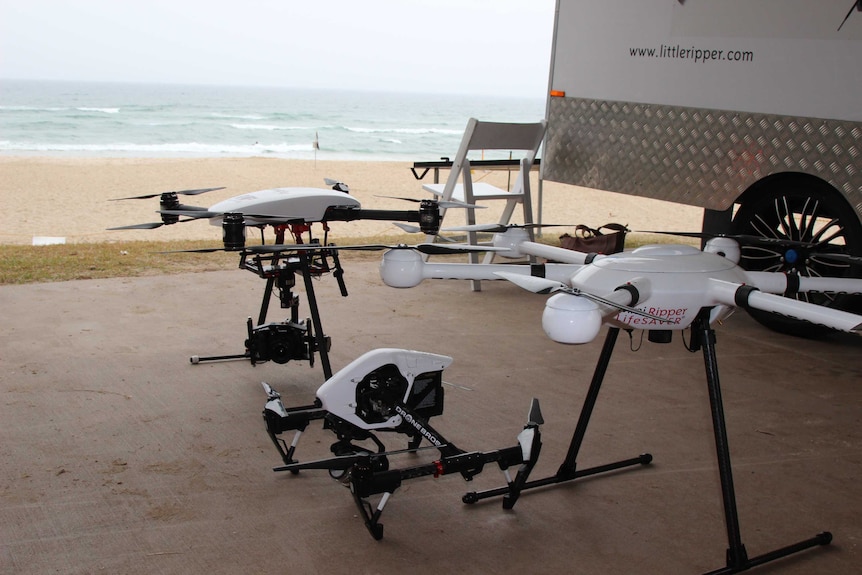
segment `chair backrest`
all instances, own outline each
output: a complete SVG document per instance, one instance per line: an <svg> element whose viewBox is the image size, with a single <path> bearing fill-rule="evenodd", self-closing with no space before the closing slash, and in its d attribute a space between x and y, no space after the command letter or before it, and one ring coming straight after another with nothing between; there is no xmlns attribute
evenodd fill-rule
<svg viewBox="0 0 862 575"><path fill-rule="evenodd" d="M521 167L517 181L519 186L527 180L536 155L544 137L546 126L546 120L534 123L509 123L480 121L470 117L444 189L442 199L450 201L456 185L462 177L465 185L471 186L469 152L473 150L506 150L524 152L519 158Z"/></svg>

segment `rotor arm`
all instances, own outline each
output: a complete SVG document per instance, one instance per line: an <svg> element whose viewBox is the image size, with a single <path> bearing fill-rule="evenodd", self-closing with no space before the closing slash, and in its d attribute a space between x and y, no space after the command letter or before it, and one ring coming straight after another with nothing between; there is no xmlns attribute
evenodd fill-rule
<svg viewBox="0 0 862 575"><path fill-rule="evenodd" d="M419 223L421 232L431 235L436 235L439 230L442 218L438 204L430 200L421 200L419 210L398 210L345 208L334 206L327 209L323 219L327 221L352 221L357 220L402 221Z"/></svg>
<svg viewBox="0 0 862 575"><path fill-rule="evenodd" d="M607 257L601 254L580 252L563 248L530 241L524 241L519 244L519 249L522 254L549 259L567 264L574 264L583 265L591 263L597 259Z"/></svg>
<svg viewBox="0 0 862 575"><path fill-rule="evenodd" d="M712 278L709 284L709 294L714 298L715 302L747 309L751 308L775 313L842 331L862 335L862 316L839 310L788 298L775 294L762 292L758 287L739 284Z"/></svg>
<svg viewBox="0 0 862 575"><path fill-rule="evenodd" d="M479 264L440 262L435 260L425 261L419 254L405 250L392 250L384 254L380 267L380 275L385 284L391 287L402 288L414 287L426 279L487 280L499 280L503 277L497 274L502 272L548 279L567 284L572 274L581 268L581 265L565 264L535 264L531 265L509 264Z"/></svg>
<svg viewBox="0 0 862 575"><path fill-rule="evenodd" d="M615 315L621 311L620 307L632 307L636 306L641 302L646 300L651 296L650 282L645 278L635 278L617 287L612 293L605 295L600 298L593 296L593 300L598 304L603 317L606 319Z"/></svg>
<svg viewBox="0 0 862 575"><path fill-rule="evenodd" d="M750 284L755 286L760 290L767 293L791 295L802 292L837 293L843 293L855 295L862 294L862 278L810 277L794 274L789 274L770 272L747 271L746 274L750 281Z"/></svg>

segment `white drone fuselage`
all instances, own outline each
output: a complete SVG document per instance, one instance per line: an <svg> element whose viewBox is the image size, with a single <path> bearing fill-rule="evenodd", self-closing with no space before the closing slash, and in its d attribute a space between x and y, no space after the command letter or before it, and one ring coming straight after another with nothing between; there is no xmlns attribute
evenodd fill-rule
<svg viewBox="0 0 862 575"><path fill-rule="evenodd" d="M329 189L296 187L283 187L257 191L229 198L210 207L208 211L221 214L228 213L239 213L246 214L245 221L252 225L269 223L264 217L256 219L253 215L281 217L309 222L317 222L322 221L328 209L334 207L361 209L360 201L344 192ZM222 217L215 217L210 220L213 225L222 225Z"/></svg>
<svg viewBox="0 0 862 575"><path fill-rule="evenodd" d="M628 252L614 254L598 259L571 275L568 282L571 287L601 295L611 295L622 286L631 285L636 287L640 297L634 304L636 308L666 321L659 320L624 311L606 318L608 322L623 328L679 330L688 327L703 307L714 307L712 321L728 316L732 308L711 297L713 281L718 280L740 284L748 282L744 270L725 257L684 245L647 245ZM550 298L548 308L566 308L568 299L578 297L562 293Z"/></svg>

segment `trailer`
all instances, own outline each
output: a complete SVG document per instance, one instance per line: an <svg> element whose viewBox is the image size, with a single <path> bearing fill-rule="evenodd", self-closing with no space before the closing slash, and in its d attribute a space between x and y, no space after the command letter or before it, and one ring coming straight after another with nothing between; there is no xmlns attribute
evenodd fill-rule
<svg viewBox="0 0 862 575"><path fill-rule="evenodd" d="M740 234L785 240L782 246L743 245L741 265L748 270L784 271L807 276L862 277L859 259L828 257L834 253L862 257L862 0L557 0L547 107L548 129L542 155L541 179L704 207L704 232ZM757 321L782 332L813 336L817 330L786 318L756 313ZM816 303L854 310L861 308L858 294L818 294Z"/></svg>

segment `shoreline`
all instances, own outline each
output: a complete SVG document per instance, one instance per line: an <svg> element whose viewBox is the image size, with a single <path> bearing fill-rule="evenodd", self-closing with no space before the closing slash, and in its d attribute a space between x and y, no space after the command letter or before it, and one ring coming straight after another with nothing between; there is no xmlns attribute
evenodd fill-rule
<svg viewBox="0 0 862 575"><path fill-rule="evenodd" d="M419 181L411 173L412 162L389 161L303 160L256 157L164 158L67 157L45 156L0 156L0 201L5 208L0 213L0 244L32 245L34 237L64 238L66 243L148 240L212 240L221 238L221 230L202 221L143 230L107 231L109 227L158 221L158 199L116 201L112 199L178 190L224 186L223 190L185 198L188 204L207 206L236 195L274 187L308 187L325 188L324 177L347 182L351 193L366 208L402 210L416 206L393 197L423 199L431 197L421 186L434 180L432 171ZM700 230L702 208L545 181L543 185L542 222L548 224L600 226L611 222L624 224L633 230ZM391 222L357 221L331 223L330 239L402 234ZM507 171L474 171L474 181L484 181L506 188ZM480 224L496 221L503 202L493 202L476 214ZM448 210L444 226L462 225L465 217L456 210ZM538 218L538 194L537 175L533 175L534 220ZM555 228L552 234L561 234L569 228ZM512 221L521 222L518 210ZM449 172L441 171L441 181Z"/></svg>

